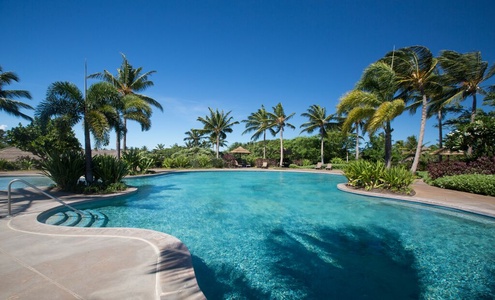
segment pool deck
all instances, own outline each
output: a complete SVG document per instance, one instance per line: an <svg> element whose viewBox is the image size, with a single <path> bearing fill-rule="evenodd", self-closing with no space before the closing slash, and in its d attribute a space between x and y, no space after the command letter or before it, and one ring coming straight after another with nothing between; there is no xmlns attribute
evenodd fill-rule
<svg viewBox="0 0 495 300"><path fill-rule="evenodd" d="M173 236L150 230L127 228L78 228L46 225L37 221L38 214L60 204L27 190L13 194L13 217L7 217L7 193L0 190L0 299L205 299L196 281L189 251L186 246ZM416 181L413 186L415 196L394 196L351 190L342 183L338 189L373 196L438 205L495 217L495 197L484 196L431 187L421 181ZM57 196L70 204L89 197L59 194ZM25 175L20 173L0 173L7 176ZM308 172L329 173L338 173L338 171L322 171L308 171Z"/></svg>

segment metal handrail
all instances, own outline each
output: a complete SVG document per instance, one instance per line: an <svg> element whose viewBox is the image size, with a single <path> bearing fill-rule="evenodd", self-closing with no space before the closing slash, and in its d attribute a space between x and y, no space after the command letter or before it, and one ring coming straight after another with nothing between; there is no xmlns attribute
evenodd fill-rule
<svg viewBox="0 0 495 300"><path fill-rule="evenodd" d="M47 193L30 183L24 180L20 179L13 179L13 180L9 182L8 189L8 216L12 216L11 207L11 187L14 182L21 182L25 184L46 196L54 200L67 207L78 214L82 217L84 217L84 213L77 209L71 206L58 198Z"/></svg>

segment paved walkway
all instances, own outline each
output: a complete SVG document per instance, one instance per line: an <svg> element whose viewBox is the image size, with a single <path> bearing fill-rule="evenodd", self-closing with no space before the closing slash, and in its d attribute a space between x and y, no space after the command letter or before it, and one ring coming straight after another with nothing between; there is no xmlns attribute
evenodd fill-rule
<svg viewBox="0 0 495 300"><path fill-rule="evenodd" d="M78 228L46 225L38 222L36 217L40 213L59 204L54 201L44 199L28 190L21 194L14 195L15 201L13 206L15 217L7 217L6 192L0 192L0 299L205 299L196 282L189 251L179 240L169 235L149 230L126 228ZM483 196L435 188L418 181L413 185L416 195L412 197L393 197L403 200L445 206L495 217L495 197ZM81 200L78 196L58 195L70 204ZM339 188L356 193L340 184ZM373 196L384 197L380 194L365 193Z"/></svg>

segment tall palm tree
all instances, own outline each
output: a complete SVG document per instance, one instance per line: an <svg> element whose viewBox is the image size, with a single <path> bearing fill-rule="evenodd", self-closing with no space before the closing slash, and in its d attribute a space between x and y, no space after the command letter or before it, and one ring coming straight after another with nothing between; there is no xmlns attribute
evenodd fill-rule
<svg viewBox="0 0 495 300"><path fill-rule="evenodd" d="M46 122L52 117L62 117L72 126L82 120L84 129L85 165L85 178L88 183L93 182L92 167L91 142L90 133L92 133L98 141L104 141L110 129L110 125L108 117L113 108L108 104L114 102L119 96L118 91L110 84L102 82L93 85L88 89L86 98L77 86L69 82L55 82L49 86L46 97L37 108L35 112L42 122Z"/></svg>
<svg viewBox="0 0 495 300"><path fill-rule="evenodd" d="M220 113L217 108L214 112L213 109L209 108L210 115L204 118L199 116L197 120L201 122L205 127L199 132L206 134L210 134L211 139L215 139L216 147L216 158L219 158L219 152L220 142L226 138L226 133L232 133L232 126L240 123L237 121L232 121L233 117L228 115L230 115L231 111L224 113L223 109Z"/></svg>
<svg viewBox="0 0 495 300"><path fill-rule="evenodd" d="M375 131L383 127L385 135L385 162L387 167L391 167L392 149L392 132L391 121L401 114L405 108L405 100L396 97L399 87L399 83L391 66L383 62L377 62L370 65L364 72L355 89L343 96L337 106L337 113L341 114L348 111L347 117L342 126L343 132L349 132L354 123L365 119L365 131L372 135Z"/></svg>
<svg viewBox="0 0 495 300"><path fill-rule="evenodd" d="M439 64L444 72L444 77L447 84L456 86L456 93L447 102L465 100L470 96L472 97L471 116L470 121L472 124L475 120L477 107L477 93L486 94L486 90L481 85L495 74L495 65L489 66L488 61L482 61L481 52L470 52L463 54L450 50L446 50L441 52L440 56L438 58ZM472 148L471 145L468 149L468 155L472 154Z"/></svg>
<svg viewBox="0 0 495 300"><path fill-rule="evenodd" d="M266 131L269 127L269 117L268 113L263 105L262 105L260 109L248 116L247 120L243 120L242 122L246 123L246 129L242 134L255 131L251 138L251 139L255 141L259 139L262 134L263 136L263 159L267 158L266 157Z"/></svg>
<svg viewBox="0 0 495 300"><path fill-rule="evenodd" d="M12 83L12 81L19 82L19 77L13 72L9 71L3 72L3 69L0 65L0 111L4 111L9 114L14 116L23 118L32 121L31 117L21 112L20 113L20 109L34 109L31 106L20 101L14 100L16 98L23 98L32 99L31 95L28 91L24 90L7 90L3 87Z"/></svg>
<svg viewBox="0 0 495 300"><path fill-rule="evenodd" d="M434 93L434 90L441 90L442 86L439 81L439 77L436 73L437 59L433 57L431 51L427 48L423 46L411 46L387 53L383 61L393 66L398 82L405 98L410 99L414 99L418 97L421 99L421 117L419 137L413 161L411 168L411 172L416 172L422 149L426 125L428 104L431 95L428 95L429 92Z"/></svg>
<svg viewBox="0 0 495 300"><path fill-rule="evenodd" d="M152 81L147 78L157 71L149 71L142 74L142 67L135 69L129 63L125 55L121 53L123 61L121 67L117 71L116 77L106 70L100 73L96 73L87 77L101 79L110 83L118 89L122 97L121 101L123 102L121 114L123 121L123 146L124 152L127 146L126 142L127 130L127 120L130 119L136 121L140 124L143 131L149 130L150 124L151 110L149 110L149 116L146 116L145 110L142 110L142 104L138 103L143 101L149 105L153 106L163 111L163 108L159 102L148 96L138 93L143 91L147 88L154 85L153 81ZM141 110L140 115L133 118L132 112L136 110ZM138 108L131 107L136 104Z"/></svg>
<svg viewBox="0 0 495 300"><path fill-rule="evenodd" d="M268 128L273 135L280 133L280 159L279 166L283 166L284 151L283 142L283 135L284 129L287 125L288 128L294 129L296 127L286 121L290 120L296 113L291 113L290 115L286 115L283 108L282 104L278 103L274 108L273 106L273 112L268 113L269 119L270 120Z"/></svg>
<svg viewBox="0 0 495 300"><path fill-rule="evenodd" d="M321 163L324 164L324 139L327 135L327 131L332 127L336 127L338 125L335 123L330 123L334 116L332 115L326 115L326 109L318 105L311 105L306 112L301 114L301 116L309 118L308 122L302 124L299 128L304 128L300 133L306 132L310 134L316 129L319 131L320 139L320 143Z"/></svg>
<svg viewBox="0 0 495 300"><path fill-rule="evenodd" d="M201 130L196 129L192 129L186 132L185 131L186 137L185 139L184 137L184 141L186 141L186 146L189 147L199 147L201 144L201 140L205 138L204 137L201 132Z"/></svg>

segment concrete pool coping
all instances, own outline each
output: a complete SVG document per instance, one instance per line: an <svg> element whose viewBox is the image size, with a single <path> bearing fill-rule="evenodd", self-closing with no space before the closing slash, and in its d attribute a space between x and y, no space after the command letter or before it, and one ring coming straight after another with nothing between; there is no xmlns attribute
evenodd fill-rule
<svg viewBox="0 0 495 300"><path fill-rule="evenodd" d="M186 246L173 236L150 230L130 228L78 228L46 225L37 221L37 216L42 212L60 205L55 201L42 198L31 193L27 195L17 195L15 217L6 217L6 193L0 191L0 298L5 299L117 299L128 298L151 299L205 299L197 283L192 265L190 254ZM421 181L416 181L412 187L416 192L415 196L397 196L351 190L343 184L339 185L339 189L371 196L409 201L447 207L488 216L495 217L495 197L484 196L431 187ZM73 203L90 198L89 202L102 197L89 197L82 195L60 195L60 198L69 203ZM296 170L304 172L339 174L339 171L311 170ZM258 171L281 171L249 168ZM7 176L17 176L21 173L13 174L9 172ZM245 171L245 168L235 170Z"/></svg>

